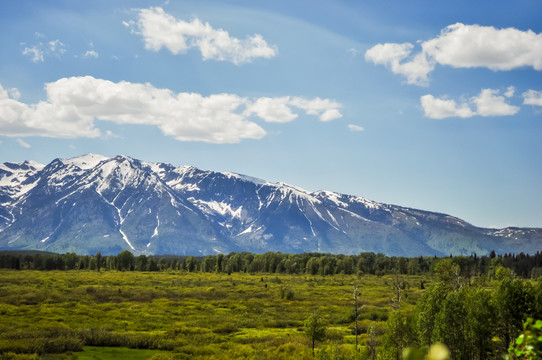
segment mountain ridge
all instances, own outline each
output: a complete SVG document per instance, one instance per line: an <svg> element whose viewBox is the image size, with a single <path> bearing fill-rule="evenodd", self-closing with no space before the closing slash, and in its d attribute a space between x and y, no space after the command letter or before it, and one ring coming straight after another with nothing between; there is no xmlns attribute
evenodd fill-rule
<svg viewBox="0 0 542 360"><path fill-rule="evenodd" d="M67 251L90 254L100 251L105 255L127 249L137 254L204 255L236 251L325 252L351 254L368 251L405 256L463 254L498 252L534 253L542 248L542 228L516 228L492 229L477 227L451 215L380 203L357 196L322 190L311 192L289 184L271 182L241 174L201 170L192 166L176 167L170 164L146 162L123 155L108 157L92 154L66 159L55 159L45 166L32 161L0 164L0 249Z"/></svg>

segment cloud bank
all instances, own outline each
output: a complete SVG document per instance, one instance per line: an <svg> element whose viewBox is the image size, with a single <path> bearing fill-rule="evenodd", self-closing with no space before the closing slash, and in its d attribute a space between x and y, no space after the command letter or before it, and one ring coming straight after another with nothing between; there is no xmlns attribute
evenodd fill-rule
<svg viewBox="0 0 542 360"><path fill-rule="evenodd" d="M237 65L251 61L257 58L273 58L277 53L276 47L269 46L259 33L242 40L230 36L228 32L222 29L215 29L208 23L203 23L196 18L189 22L177 19L164 11L161 7L152 7L147 9L137 9L138 17L136 21L124 22L124 25L131 28L132 32L142 36L146 49L155 51L159 51L162 47L167 48L172 54L181 54L192 48L198 48L204 60L229 61Z"/></svg>
<svg viewBox="0 0 542 360"><path fill-rule="evenodd" d="M507 103L505 99L512 96L514 92L513 87L509 87L502 97L499 90L491 89L483 89L478 96L471 97L470 99L459 104L454 100L443 98L436 98L432 95L425 95L420 98L421 105L427 117L435 119L441 119L450 117L469 118L477 115L485 117L490 116L505 116L514 115L519 112L520 108Z"/></svg>
<svg viewBox="0 0 542 360"><path fill-rule="evenodd" d="M28 105L18 100L19 93L16 89L6 90L0 85L0 134L13 137L40 136L57 138L100 137L100 131L95 125L96 120L113 122L119 124L131 124L157 126L166 136L171 136L180 141L201 141L211 143L237 143L244 139L261 139L267 132L253 120L259 118L267 122L276 122L280 123L292 121L298 116L294 109L302 110L308 115L315 115L322 121L328 121L342 117L340 112L341 104L331 100L318 98L310 99L289 96L273 98L266 97L250 99L233 94L225 93L207 96L186 92L176 93L168 89L158 89L149 84L134 83L123 81L116 83L106 80L86 76L80 77L63 78L45 85L47 100Z"/></svg>
<svg viewBox="0 0 542 360"><path fill-rule="evenodd" d="M388 66L393 73L405 76L408 83L424 86L428 84L429 80L428 76L434 69L437 64L451 66L457 68L469 68L482 67L497 71L505 71L523 67L531 67L536 70L542 70L542 34L537 34L530 30L524 31L512 28L497 29L491 26L467 25L456 23L443 29L437 37L421 43L421 52L413 54L414 45L410 43L399 44L395 43L378 44L367 50L365 54L365 59L376 64Z"/></svg>

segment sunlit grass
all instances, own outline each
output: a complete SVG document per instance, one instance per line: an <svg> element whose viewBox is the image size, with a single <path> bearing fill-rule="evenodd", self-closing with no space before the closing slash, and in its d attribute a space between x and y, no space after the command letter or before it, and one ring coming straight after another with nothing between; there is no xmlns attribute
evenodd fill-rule
<svg viewBox="0 0 542 360"><path fill-rule="evenodd" d="M146 360L158 355L167 353L162 351L141 349L131 349L123 347L103 347L85 346L82 352L75 353L77 360L108 360L112 359L119 360Z"/></svg>
<svg viewBox="0 0 542 360"><path fill-rule="evenodd" d="M328 346L354 346L352 285L358 282L363 305L359 326L365 333L370 326L383 326L391 309L391 277L342 275L328 276L235 273L231 274L169 272L65 271L20 271L0 270L0 350L31 353L52 352L54 346L47 347L47 339L63 337L74 341L65 346L67 350L88 345L103 345L114 349L86 347L84 353L77 353L80 359L93 359L90 354L117 350L123 347L163 350L176 358L310 358L308 343L303 333L303 321L317 308L328 322ZM407 276L406 304L411 307L422 292L419 287L421 276ZM30 343L37 338L44 339L42 347ZM16 349L9 348L15 338L21 345ZM137 352L142 359L153 352ZM110 358L120 359L125 349ZM360 337L362 343L366 335Z"/></svg>

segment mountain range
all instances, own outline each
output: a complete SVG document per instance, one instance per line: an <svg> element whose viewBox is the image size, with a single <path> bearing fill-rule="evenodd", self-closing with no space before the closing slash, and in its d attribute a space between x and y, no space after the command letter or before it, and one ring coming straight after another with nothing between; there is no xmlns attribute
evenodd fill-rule
<svg viewBox="0 0 542 360"><path fill-rule="evenodd" d="M513 228L495 229L481 228L449 215L375 202L361 197L326 191L311 192L283 183L275 183L235 173L206 171L190 166L175 167L169 164L144 162L127 156L108 157L89 154L69 159L56 159L46 165L30 161L0 164L0 250L43 250L55 252L75 252L79 254L115 254L126 249L136 254L202 255L245 251L257 253L276 251L288 253L317 252L352 254L369 251L395 256L429 256L486 254L493 250L499 253L533 253L542 249L542 228Z"/></svg>

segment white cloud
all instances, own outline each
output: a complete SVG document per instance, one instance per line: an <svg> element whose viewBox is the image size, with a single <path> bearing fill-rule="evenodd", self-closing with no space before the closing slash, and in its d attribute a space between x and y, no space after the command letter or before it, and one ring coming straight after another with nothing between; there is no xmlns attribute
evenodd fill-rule
<svg viewBox="0 0 542 360"><path fill-rule="evenodd" d="M505 97L509 98L513 96L515 92L515 87L513 86L509 86L504 94Z"/></svg>
<svg viewBox="0 0 542 360"><path fill-rule="evenodd" d="M253 103L249 105L246 111L246 115L254 114L268 122L275 122L279 123L284 122L290 122L299 116L293 113L289 105L291 100L290 97L271 98L267 97L263 97L258 99Z"/></svg>
<svg viewBox="0 0 542 360"><path fill-rule="evenodd" d="M46 57L50 57L53 56L59 58L66 52L65 44L58 40L49 41L45 43L44 42L40 42L32 46L26 46L23 50L22 54L26 56L30 56L32 61L36 63L45 61ZM44 39L46 36L40 33L35 33L36 38Z"/></svg>
<svg viewBox="0 0 542 360"><path fill-rule="evenodd" d="M366 51L365 56L366 60L377 64L389 66L393 73L404 75L407 79L408 83L424 86L428 83L428 75L434 68L434 62L429 60L422 52L411 59L409 59L414 45L407 43L400 44L388 43L385 44L379 44Z"/></svg>
<svg viewBox="0 0 542 360"><path fill-rule="evenodd" d="M29 56L33 59L30 59L35 63L40 62L44 62L44 55L43 51L38 48L37 46L32 46L34 47L25 47L22 54L28 56Z"/></svg>
<svg viewBox="0 0 542 360"><path fill-rule="evenodd" d="M117 83L88 76L82 77L63 78L45 85L48 100L29 105L9 97L9 93L0 86L0 134L13 137L30 136L39 136L63 138L90 137L97 137L101 135L99 129L95 127L95 120L108 121L120 124L142 124L156 126L165 134L181 141L201 141L213 143L236 143L244 139L259 139L266 135L266 131L251 118L258 117L268 122L286 122L294 120L298 115L293 113L295 108L304 110L306 114L318 116L321 121L328 121L341 117L339 109L342 105L329 99L292 97L264 98L249 99L233 94L222 93L205 97L196 93L176 93L168 89L158 89L149 84L132 83L124 81Z"/></svg>
<svg viewBox="0 0 542 360"><path fill-rule="evenodd" d="M83 56L86 58L98 58L99 56L99 55L96 51L92 50L87 50Z"/></svg>
<svg viewBox="0 0 542 360"><path fill-rule="evenodd" d="M483 89L479 96L472 98L473 103L475 104L477 109L476 113L481 116L503 116L514 115L519 111L519 107L510 105L505 102L505 97L498 95L500 90L487 89Z"/></svg>
<svg viewBox="0 0 542 360"><path fill-rule="evenodd" d="M493 89L483 89L478 96L472 97L470 99L459 104L454 100L443 98L436 98L431 95L425 95L420 98L421 105L427 117L435 119L441 119L451 117L469 118L477 115L486 117L489 116L507 116L516 114L520 110L519 107L506 103L505 97L499 95L500 91ZM507 93L511 92L509 87Z"/></svg>
<svg viewBox="0 0 542 360"><path fill-rule="evenodd" d="M59 54L61 55L65 53L66 51L65 46L59 39L53 41L49 41L49 48L52 54Z"/></svg>
<svg viewBox="0 0 542 360"><path fill-rule="evenodd" d="M355 132L360 132L365 130L364 128L358 125L352 124L348 124L348 127L350 131Z"/></svg>
<svg viewBox="0 0 542 360"><path fill-rule="evenodd" d="M101 137L106 140L118 138L120 138L122 137L114 133L110 130L106 130L104 135Z"/></svg>
<svg viewBox="0 0 542 360"><path fill-rule="evenodd" d="M322 99L318 97L312 100L307 99L299 97L294 97L290 99L290 104L301 109L305 110L307 114L312 115L317 115L321 121L327 122L339 118L343 116L338 109L342 107L340 103L327 99Z"/></svg>
<svg viewBox="0 0 542 360"><path fill-rule="evenodd" d="M537 34L530 30L524 31L512 28L497 29L491 26L467 25L456 23L443 29L437 37L421 43L421 51L414 55L413 51L414 45L410 43L398 44L394 43L380 44L374 46L365 53L366 60L378 64L387 65L394 73L406 76L408 84L427 85L428 75L434 68L436 63L457 68L465 68L484 67L495 71L500 70L505 71L523 67L531 67L537 70L542 70L542 34Z"/></svg>
<svg viewBox="0 0 542 360"><path fill-rule="evenodd" d="M245 114L249 115L254 114L268 122L290 122L299 116L292 111L292 107L296 107L305 111L309 115L317 115L321 121L326 122L342 117L338 109L341 108L341 104L337 102L326 99L317 98L310 100L300 97L283 97L275 98L263 97L258 99L254 102L247 106Z"/></svg>
<svg viewBox="0 0 542 360"><path fill-rule="evenodd" d="M11 98L17 100L19 99L21 95L18 89L14 88L12 88L7 90L7 95Z"/></svg>
<svg viewBox="0 0 542 360"><path fill-rule="evenodd" d="M421 104L424 110L426 116L435 119L441 119L449 117L458 117L465 118L474 116L475 114L470 108L468 104L465 103L458 106L456 102L453 100L444 99L440 98L436 98L431 95L425 95L420 98Z"/></svg>
<svg viewBox="0 0 542 360"><path fill-rule="evenodd" d="M17 143L22 147L26 148L30 148L32 146L30 145L21 139L19 138L15 140L17 141Z"/></svg>
<svg viewBox="0 0 542 360"><path fill-rule="evenodd" d="M177 19L167 13L160 7L152 7L147 9L138 9L138 17L137 21L123 22L124 25L131 28L133 33L142 35L146 49L157 51L164 47L174 54L184 53L189 49L198 47L204 60L230 61L237 65L259 58L270 58L277 55L277 47L269 46L260 34L250 36L243 40L231 37L227 31L213 28L209 23L203 23L196 18L189 22Z"/></svg>
<svg viewBox="0 0 542 360"><path fill-rule="evenodd" d="M542 91L528 90L522 94L523 98L524 99L523 104L529 105L542 106Z"/></svg>
<svg viewBox="0 0 542 360"><path fill-rule="evenodd" d="M509 70L521 67L532 67L536 70L542 70L542 34L537 34L530 30L524 31L512 28L497 29L491 26L467 25L456 23L443 29L440 36L436 38L423 43L422 48L440 64L463 68L480 67L486 67L493 70Z"/></svg>

